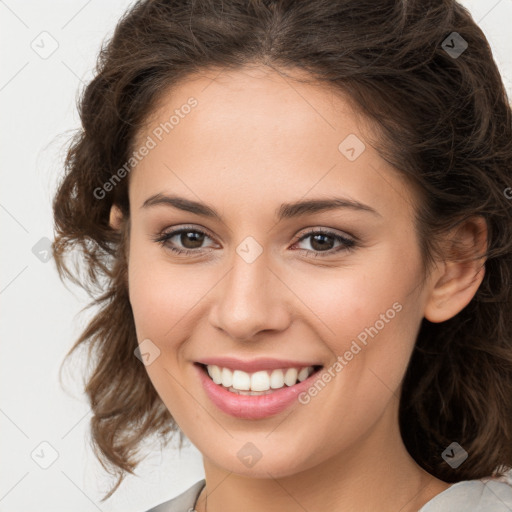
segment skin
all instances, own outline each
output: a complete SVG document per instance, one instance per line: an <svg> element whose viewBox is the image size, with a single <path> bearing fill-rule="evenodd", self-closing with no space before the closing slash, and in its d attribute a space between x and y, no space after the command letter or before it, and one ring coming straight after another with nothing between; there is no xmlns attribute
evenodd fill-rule
<svg viewBox="0 0 512 512"><path fill-rule="evenodd" d="M146 368L152 383L180 427L203 455L206 484L195 509L209 512L306 510L415 511L450 485L423 471L408 454L399 435L398 418L400 387L423 316L436 323L452 317L469 303L485 275L481 259L470 264L439 260L422 286L421 255L413 223L414 191L368 143L372 125L350 107L348 100L320 85L302 84L262 66L235 71L207 71L193 76L165 94L138 137L136 147L192 95L199 102L130 173L129 291L139 343L148 338L160 349L160 356ZM349 349L352 341L398 301L402 309L306 406L297 402L280 414L259 420L236 419L222 412L208 399L197 377L193 362L206 356L268 357L321 362L327 369ZM378 214L345 208L315 213L276 222L274 212L281 203L303 199L347 197L372 207ZM140 208L147 198L158 193L176 195L211 205L222 217L221 221L162 205ZM322 228L358 241L355 248L324 256L312 237L298 241L311 228ZM197 251L197 255L177 255L153 240L159 233L186 226L210 232L200 246L176 236L168 244ZM475 252L485 244L485 225L476 217L448 236L448 242L456 236ZM367 147L356 160L350 162L337 147L350 134L355 134ZM250 235L264 251L253 263L247 263L235 250ZM256 464L247 468L236 454L249 441L263 454ZM118 230L125 220L115 205L111 211L111 226ZM324 251L341 245L328 238Z"/></svg>

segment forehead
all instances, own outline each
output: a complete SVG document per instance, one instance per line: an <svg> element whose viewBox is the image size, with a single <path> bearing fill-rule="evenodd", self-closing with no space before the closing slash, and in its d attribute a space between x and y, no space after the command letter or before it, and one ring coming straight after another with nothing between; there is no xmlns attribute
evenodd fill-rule
<svg viewBox="0 0 512 512"><path fill-rule="evenodd" d="M130 178L130 197L139 203L149 194L177 188L190 195L191 191L200 197L206 197L213 191L219 196L221 188L227 192L233 191L257 201L260 194L266 198L284 193L291 198L298 198L310 193L320 197L338 191L362 201L373 201L376 208L390 202L390 196L399 194L408 203L408 187L395 170L385 162L369 144L367 137L373 135L371 123L355 109L347 96L316 82L302 83L295 79L312 78L300 71L284 76L268 68L251 67L241 70L207 70L190 76L162 95L156 107L139 133L135 149L151 138L155 145L136 167ZM394 197L388 207L403 207Z"/></svg>
<svg viewBox="0 0 512 512"><path fill-rule="evenodd" d="M252 139L258 134L261 142L263 133L256 134L255 130L264 127L270 135L282 135L275 142L282 142L286 136L288 146L296 140L318 134L328 129L333 130L341 128L358 130L355 122L366 122L349 103L350 98L342 93L319 83L302 70L287 71L285 75L268 67L248 66L238 70L231 70L211 68L190 75L169 90L162 93L147 120L144 129L139 133L139 137L162 123L171 120L172 127L164 135L172 130L175 140L186 130L188 138L192 130L204 136L221 129L226 133L235 135L237 140L247 139L248 131ZM196 105L189 109L188 104L193 101ZM180 125L187 124L184 130Z"/></svg>

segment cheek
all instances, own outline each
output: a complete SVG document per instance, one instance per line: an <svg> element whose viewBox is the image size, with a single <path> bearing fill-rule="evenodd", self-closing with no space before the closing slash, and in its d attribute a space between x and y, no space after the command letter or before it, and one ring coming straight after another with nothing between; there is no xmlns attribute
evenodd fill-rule
<svg viewBox="0 0 512 512"><path fill-rule="evenodd" d="M143 248L134 243L131 249L128 269L129 295L139 339L143 337L153 337L158 340L163 341L171 333L174 326L190 312L209 288L204 279L197 279L197 274L192 265L185 266L173 265L152 248Z"/></svg>
<svg viewBox="0 0 512 512"><path fill-rule="evenodd" d="M349 348L350 341L361 334L360 339L364 342L366 329L376 324L378 332L391 331L390 326L398 332L400 326L417 323L422 316L414 313L414 308L419 309L418 296L412 292L417 285L419 277L419 267L408 258L401 257L397 250L390 246L358 259L353 259L350 265L330 269L322 268L287 272L286 281L292 284L291 288L297 296L314 315L325 339L330 341L338 354Z"/></svg>
<svg viewBox="0 0 512 512"><path fill-rule="evenodd" d="M367 405L369 414L373 404L378 410L380 401L389 397L390 393L398 388L406 370L422 318L421 297L416 293L420 276L420 267L414 255L390 244L374 253L374 258L367 254L364 262L360 261L348 267L333 269L319 269L308 275L289 272L288 279L293 280L292 289L315 315L308 314L318 328L318 333L331 350L333 363L338 356L339 365L331 373L344 376L335 380L337 385L350 390L350 398L342 393L332 398L343 403L346 408L352 407L354 403Z"/></svg>
<svg viewBox="0 0 512 512"><path fill-rule="evenodd" d="M185 378L181 371L181 360L180 340L187 339L188 333L183 330L188 328L187 317L205 290L199 290L199 284L188 279L193 267L189 266L189 275L180 267L171 264L150 248L140 247L135 242L131 249L128 270L129 296L134 318L138 342L148 339L158 347L159 353L153 362L145 367L155 389L168 409L173 411L174 420L179 423L196 414L190 406L190 398L188 394L184 394L182 386ZM181 418L180 412L186 416Z"/></svg>

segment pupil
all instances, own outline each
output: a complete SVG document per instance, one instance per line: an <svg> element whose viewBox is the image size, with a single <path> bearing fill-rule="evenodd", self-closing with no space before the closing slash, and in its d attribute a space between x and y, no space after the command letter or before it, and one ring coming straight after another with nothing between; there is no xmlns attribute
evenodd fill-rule
<svg viewBox="0 0 512 512"><path fill-rule="evenodd" d="M184 247L189 248L196 248L201 247L204 238L203 234L195 232L185 232L181 234L181 238L180 242L182 243ZM186 245L190 243L193 245Z"/></svg>
<svg viewBox="0 0 512 512"><path fill-rule="evenodd" d="M318 234L313 236L313 239L311 244L314 249L320 249L318 250L326 249L325 239L331 239L332 242L332 237L328 235ZM319 238L323 240L323 242L320 242L318 247L315 247L316 244L318 244L318 240ZM331 245L328 242L327 245ZM329 248L331 247L326 247Z"/></svg>

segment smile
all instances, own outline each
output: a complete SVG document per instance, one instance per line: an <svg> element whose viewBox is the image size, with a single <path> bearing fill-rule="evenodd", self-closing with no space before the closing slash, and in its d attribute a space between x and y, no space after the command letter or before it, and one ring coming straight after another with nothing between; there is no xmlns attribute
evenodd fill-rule
<svg viewBox="0 0 512 512"><path fill-rule="evenodd" d="M231 416L244 419L261 419L278 414L293 404L297 399L299 394L309 388L323 366L319 365L259 370L252 373L241 370L213 365L195 363L194 365L205 393L212 403L223 412Z"/></svg>
<svg viewBox="0 0 512 512"><path fill-rule="evenodd" d="M292 368L269 370L263 370L252 373L249 373L242 370L232 370L228 368L215 365L207 365L207 372L215 384L219 384L231 391L236 393L248 395L255 395L272 393L274 390L283 388L285 385L289 387L305 380L315 371L313 366L298 368Z"/></svg>

